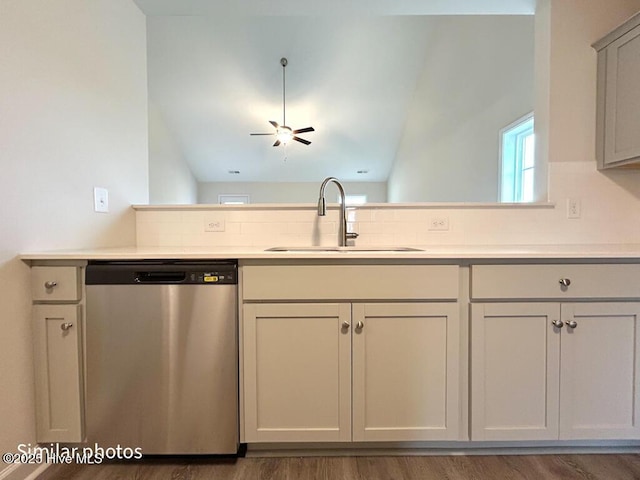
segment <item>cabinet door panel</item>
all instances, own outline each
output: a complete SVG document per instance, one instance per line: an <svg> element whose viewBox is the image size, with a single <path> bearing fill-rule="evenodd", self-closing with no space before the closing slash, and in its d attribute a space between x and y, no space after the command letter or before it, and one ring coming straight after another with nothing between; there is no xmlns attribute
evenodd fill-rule
<svg viewBox="0 0 640 480"><path fill-rule="evenodd" d="M81 359L81 338L80 307L76 305L38 305L33 308L34 355L36 378L36 421L37 427L36 438L38 442L82 442L83 434Z"/></svg>
<svg viewBox="0 0 640 480"><path fill-rule="evenodd" d="M562 305L562 316L565 323L575 321L578 326L562 331L561 348L561 396L560 439L617 439L640 438L640 423L637 417L640 410L640 402L637 394L640 364L636 356L640 345L638 327L640 303L574 303Z"/></svg>
<svg viewBox="0 0 640 480"><path fill-rule="evenodd" d="M640 90L637 85L640 77L640 28L637 27L609 45L606 50L606 98L605 121L605 165L636 159L640 158L640 117L637 112L640 108Z"/></svg>
<svg viewBox="0 0 640 480"><path fill-rule="evenodd" d="M250 442L327 441L349 441L351 420L350 328L343 328L343 322L350 322L350 304L261 304L244 306L244 353L245 439Z"/></svg>
<svg viewBox="0 0 640 480"><path fill-rule="evenodd" d="M459 354L459 316L457 303L412 304L400 303L381 304L353 304L353 441L447 440L459 438L459 394L458 390ZM358 328L359 321L363 327Z"/></svg>
<svg viewBox="0 0 640 480"><path fill-rule="evenodd" d="M559 347L560 335L551 322L560 318L559 304L527 303L506 303L502 304L472 304L471 336L472 418L472 440L549 440L558 438Z"/></svg>

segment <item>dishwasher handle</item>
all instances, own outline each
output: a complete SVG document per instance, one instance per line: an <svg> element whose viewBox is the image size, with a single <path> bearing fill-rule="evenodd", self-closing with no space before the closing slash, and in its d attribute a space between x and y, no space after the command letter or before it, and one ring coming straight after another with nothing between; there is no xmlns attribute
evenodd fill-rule
<svg viewBox="0 0 640 480"><path fill-rule="evenodd" d="M187 276L186 272L182 271L144 271L142 272L135 272L134 282L139 283L181 283L186 280Z"/></svg>

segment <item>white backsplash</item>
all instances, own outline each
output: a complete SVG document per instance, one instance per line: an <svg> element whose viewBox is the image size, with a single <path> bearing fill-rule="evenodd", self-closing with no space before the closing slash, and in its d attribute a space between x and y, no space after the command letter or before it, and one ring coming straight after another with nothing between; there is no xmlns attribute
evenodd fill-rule
<svg viewBox="0 0 640 480"><path fill-rule="evenodd" d="M617 244L640 243L640 171L604 173L596 171L595 162L562 162L550 164L550 206L488 206L460 205L454 206L362 207L348 211L349 230L360 234L355 244L365 246L495 245L598 244ZM137 209L137 245L143 247L181 246L214 247L218 246L257 247L325 245L336 245L339 226L338 209L329 208L325 217L318 217L315 206L275 205L268 208L224 207L158 207ZM567 219L567 203L568 198L579 199L581 206L581 218ZM430 223L437 218L447 218L450 230L442 231L430 230ZM224 232L206 232L207 224L224 222Z"/></svg>

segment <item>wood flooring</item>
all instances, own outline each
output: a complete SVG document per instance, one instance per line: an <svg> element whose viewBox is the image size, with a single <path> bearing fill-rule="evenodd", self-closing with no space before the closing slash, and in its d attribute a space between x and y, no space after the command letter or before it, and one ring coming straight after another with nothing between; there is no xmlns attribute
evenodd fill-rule
<svg viewBox="0 0 640 480"><path fill-rule="evenodd" d="M129 463L112 463L97 465L54 465L40 475L37 480L210 480L431 480L470 480L474 479L511 480L577 479L628 480L640 479L640 455L591 454L587 455L529 455L507 456L465 456L311 457L269 458L240 458L236 460L202 459L191 460L175 459L152 459Z"/></svg>

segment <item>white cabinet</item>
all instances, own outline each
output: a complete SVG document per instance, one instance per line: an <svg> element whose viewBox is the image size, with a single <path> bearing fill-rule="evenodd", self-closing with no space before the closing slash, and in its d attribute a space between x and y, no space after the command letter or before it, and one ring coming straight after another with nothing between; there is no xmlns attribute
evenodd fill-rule
<svg viewBox="0 0 640 480"><path fill-rule="evenodd" d="M34 266L32 270L32 288L34 304L32 314L32 321L34 344L34 355L36 406L36 440L41 443L56 442L82 442L84 435L83 414L82 321L81 288L79 282L81 269L77 266Z"/></svg>
<svg viewBox="0 0 640 480"><path fill-rule="evenodd" d="M560 439L640 439L640 358L640 303L613 303L581 303L561 304L561 317L566 326L561 331L560 380ZM568 327L574 323L576 328Z"/></svg>
<svg viewBox="0 0 640 480"><path fill-rule="evenodd" d="M459 376L459 316L457 303L355 303L353 307L353 441L366 441L459 440L459 390L457 380Z"/></svg>
<svg viewBox="0 0 640 480"><path fill-rule="evenodd" d="M560 319L558 304L515 303L495 304L472 304L471 330L471 440L549 440L558 438L558 401L559 395L560 339L551 322Z"/></svg>
<svg viewBox="0 0 640 480"><path fill-rule="evenodd" d="M458 266L386 266L324 265L318 270L310 266L252 266L243 268L242 361L243 409L243 433L245 442L315 442L457 440L467 438L461 425L460 386L460 307L457 301L459 287ZM372 295L362 288L368 278L374 286ZM366 302L367 295L373 296L377 302Z"/></svg>
<svg viewBox="0 0 640 480"><path fill-rule="evenodd" d="M458 386L459 328L457 304L437 303L327 303L303 303L299 304L245 304L243 325L245 434L246 442L284 442L450 440L459 438L459 397Z"/></svg>
<svg viewBox="0 0 640 480"><path fill-rule="evenodd" d="M640 14L638 14L592 46L598 51L596 157L600 169L622 166L637 166L640 161L640 100Z"/></svg>
<svg viewBox="0 0 640 480"><path fill-rule="evenodd" d="M244 320L243 324L245 436L246 442L331 441L349 441L351 437L351 330L342 324L350 324L350 304L253 304L244 306Z"/></svg>
<svg viewBox="0 0 640 480"><path fill-rule="evenodd" d="M638 265L489 265L473 267L471 333L471 439L476 440L559 440L640 439L640 373L640 303L629 301L590 302L570 300L586 298L586 292L596 298L637 296ZM543 299L546 295L554 299L565 297L565 302L529 301ZM486 298L498 300L485 303ZM620 287L611 289L612 284Z"/></svg>

